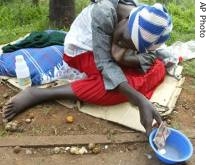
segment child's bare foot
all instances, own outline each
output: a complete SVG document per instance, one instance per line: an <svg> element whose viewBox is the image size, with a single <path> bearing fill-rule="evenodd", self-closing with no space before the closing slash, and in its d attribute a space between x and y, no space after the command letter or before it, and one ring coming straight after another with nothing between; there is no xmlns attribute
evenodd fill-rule
<svg viewBox="0 0 210 165"><path fill-rule="evenodd" d="M26 88L26 89L22 91L13 97L7 102L6 103L3 107L2 112L3 121L6 122L10 121L19 113L23 111L27 108L35 104L36 102L36 96L33 96L32 92L35 88L34 89L30 88Z"/></svg>
<svg viewBox="0 0 210 165"><path fill-rule="evenodd" d="M41 88L31 87L27 88L16 95L9 100L4 106L2 110L2 117L4 122L6 122L10 121L18 114L22 112L28 108L48 100L57 99L73 99L73 100L77 99L72 90L69 84L65 85L52 88Z"/></svg>

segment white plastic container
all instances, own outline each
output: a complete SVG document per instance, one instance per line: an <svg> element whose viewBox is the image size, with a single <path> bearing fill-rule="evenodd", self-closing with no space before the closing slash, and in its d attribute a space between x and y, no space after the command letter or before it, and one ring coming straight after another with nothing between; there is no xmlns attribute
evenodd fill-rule
<svg viewBox="0 0 210 165"><path fill-rule="evenodd" d="M25 61L23 56L21 55L17 55L15 59L16 60L15 63L16 70L15 68L17 78L18 80L18 82L21 88L23 89L27 87L31 86L32 82L31 84L30 72L28 67Z"/></svg>

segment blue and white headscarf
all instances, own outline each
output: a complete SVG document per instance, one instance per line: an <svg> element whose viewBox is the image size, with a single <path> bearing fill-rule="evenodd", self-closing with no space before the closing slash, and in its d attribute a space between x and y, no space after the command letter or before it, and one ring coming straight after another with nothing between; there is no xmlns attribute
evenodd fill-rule
<svg viewBox="0 0 210 165"><path fill-rule="evenodd" d="M137 50L141 53L151 50L151 51L156 49L168 39L172 30L173 24L172 26L172 21L171 17L164 6L158 3L157 3L152 6L144 5L134 8L131 12L129 17L128 26L131 38Z"/></svg>

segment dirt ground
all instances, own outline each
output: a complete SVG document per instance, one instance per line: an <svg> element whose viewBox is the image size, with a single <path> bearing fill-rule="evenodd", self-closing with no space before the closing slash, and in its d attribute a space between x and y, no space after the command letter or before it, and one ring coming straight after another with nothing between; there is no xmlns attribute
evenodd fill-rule
<svg viewBox="0 0 210 165"><path fill-rule="evenodd" d="M111 122L95 118L82 113L74 109L69 109L53 101L51 102L45 103L32 108L17 116L14 120L18 121L21 131L15 132L11 132L5 131L0 114L0 139L5 137L16 136L20 138L24 136L45 136L52 135L56 136L63 135L84 135L89 134L98 135L102 134L104 135L134 132L136 131ZM13 164L26 164L37 165L42 164L46 165L55 164L67 164L86 165L93 164L102 165L138 165L163 165L156 158L148 143L149 142L134 142L127 144L116 144L105 146L101 144L101 152L97 154L74 155L63 153L55 154L51 152L53 148L29 148L34 154L28 154L23 151L17 154L13 153L13 148L7 147L8 148L0 147L0 165L8 164L6 165ZM194 79L187 76L182 91L178 99L176 106L173 113L165 119L172 127L180 130L186 134L190 138L194 146L195 137L194 133L195 127L195 102ZM13 96L16 92L8 87L4 83L0 83L0 106L2 107L6 100ZM66 118L69 114L74 117L74 123L66 123ZM194 155L186 164L189 165L194 165L195 159ZM31 118L32 122L26 124L26 119L28 119ZM152 156L151 159L147 156Z"/></svg>

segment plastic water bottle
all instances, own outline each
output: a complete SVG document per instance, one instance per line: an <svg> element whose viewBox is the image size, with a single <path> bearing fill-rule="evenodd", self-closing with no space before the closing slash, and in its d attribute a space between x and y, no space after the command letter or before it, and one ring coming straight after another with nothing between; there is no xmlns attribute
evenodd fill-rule
<svg viewBox="0 0 210 165"><path fill-rule="evenodd" d="M23 89L29 86L31 86L32 82L31 84L30 72L25 60L24 61L24 57L21 55L17 55L15 59L16 60L15 63L16 70L15 68L17 78L18 80L18 82L21 88Z"/></svg>

